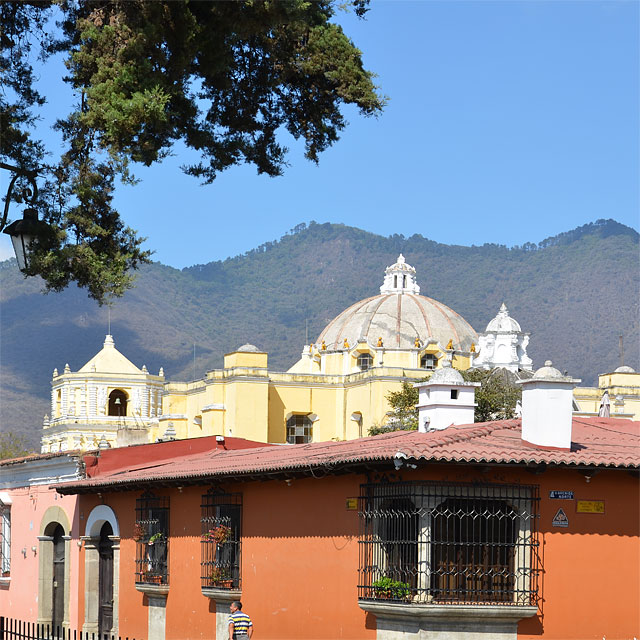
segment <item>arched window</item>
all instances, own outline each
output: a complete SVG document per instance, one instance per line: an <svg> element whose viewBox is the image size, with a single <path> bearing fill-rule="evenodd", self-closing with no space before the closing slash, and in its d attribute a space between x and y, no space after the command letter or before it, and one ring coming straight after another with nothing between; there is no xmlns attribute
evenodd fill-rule
<svg viewBox="0 0 640 640"><path fill-rule="evenodd" d="M373 358L371 354L367 353L363 353L358 356L357 360L357 364L360 370L365 371L373 366Z"/></svg>
<svg viewBox="0 0 640 640"><path fill-rule="evenodd" d="M108 416L127 416L127 396L124 391L117 389L110 393L108 405Z"/></svg>
<svg viewBox="0 0 640 640"><path fill-rule="evenodd" d="M420 364L421 368L432 370L436 368L437 364L437 357L432 354L425 354L421 359Z"/></svg>
<svg viewBox="0 0 640 640"><path fill-rule="evenodd" d="M287 443L292 444L300 444L312 442L312 435L313 423L307 415L293 415L288 419L286 424L287 436Z"/></svg>

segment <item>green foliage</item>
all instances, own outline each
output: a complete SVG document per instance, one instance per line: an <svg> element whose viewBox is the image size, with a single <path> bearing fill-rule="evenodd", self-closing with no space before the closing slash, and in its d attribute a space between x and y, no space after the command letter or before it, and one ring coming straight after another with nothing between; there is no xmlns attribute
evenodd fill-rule
<svg viewBox="0 0 640 640"><path fill-rule="evenodd" d="M475 389L475 397L476 407L474 413L474 422L484 422L496 420L510 419L515 417L516 402L521 399L521 387L515 384L515 376L503 369L484 370L479 368L461 372L464 379L473 382L480 382L481 386Z"/></svg>
<svg viewBox="0 0 640 640"><path fill-rule="evenodd" d="M419 394L418 389L413 386L413 382L402 381L400 391L391 391L386 396L387 401L393 412L385 425L374 425L368 429L369 436L400 430L418 430L418 411L417 407Z"/></svg>
<svg viewBox="0 0 640 640"><path fill-rule="evenodd" d="M25 436L17 435L12 432L0 432L0 460L16 458L28 455L30 452Z"/></svg>
<svg viewBox="0 0 640 640"><path fill-rule="evenodd" d="M111 201L116 178L132 184L131 163L148 166L163 159L178 141L200 154L200 161L183 169L208 184L223 170L240 163L254 164L258 172L277 177L285 170L287 150L277 137L283 130L304 141L307 159L318 163L320 153L337 141L346 124L340 106L352 103L365 117L380 114L384 102L373 83L373 75L363 67L361 53L332 19L338 4L332 0L309 2L302 0L221 2L81 0L77 2L0 3L0 68L10 93L0 94L0 158L21 166L38 166L43 182L38 207L53 231L39 242L30 275L41 274L48 289L59 291L75 281L100 303L121 295L133 284L128 270L149 261L150 253L139 248L142 241L133 230L124 226ZM35 125L34 110L45 102L33 87L32 56L44 58L57 51L64 52L69 73L64 80L71 85L78 99L75 109L56 123L67 148L59 160L47 165L42 142L30 139ZM63 33L55 39L48 34L47 19L59 18ZM354 13L362 17L368 8L368 0L352 0Z"/></svg>
<svg viewBox="0 0 640 640"><path fill-rule="evenodd" d="M408 599L410 592L410 584L399 581L396 581L389 577L385 576L373 582L372 585L375 597L379 598L383 597L389 599L404 600Z"/></svg>

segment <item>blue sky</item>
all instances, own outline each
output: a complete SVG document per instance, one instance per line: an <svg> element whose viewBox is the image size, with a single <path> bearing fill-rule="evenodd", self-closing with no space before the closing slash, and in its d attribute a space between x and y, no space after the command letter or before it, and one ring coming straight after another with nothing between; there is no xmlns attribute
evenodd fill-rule
<svg viewBox="0 0 640 640"><path fill-rule="evenodd" d="M179 168L188 158L183 149L157 167L137 169L138 186L119 188L115 203L126 223L148 239L144 247L155 250L154 259L178 268L234 256L278 237L302 221L333 222L355 226L382 235L417 233L442 243L468 245L489 242L511 245L537 241L599 218L612 218L637 229L639 225L639 2L444 2L374 0L366 21L341 13L336 17L363 53L366 67L378 74L377 83L390 101L381 117L364 119L354 110L345 110L350 123L339 142L321 156L319 167L304 159L301 144L288 140L290 166L282 178L266 178L248 166L232 168L207 187L182 174ZM42 86L51 103L42 113L42 132L72 98L59 80L62 70L59 65L42 75ZM10 256L6 235L0 245L0 259Z"/></svg>

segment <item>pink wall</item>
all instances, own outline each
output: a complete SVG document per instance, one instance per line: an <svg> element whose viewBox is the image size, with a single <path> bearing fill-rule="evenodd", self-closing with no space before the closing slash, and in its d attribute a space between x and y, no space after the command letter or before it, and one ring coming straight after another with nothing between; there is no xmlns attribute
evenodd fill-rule
<svg viewBox="0 0 640 640"><path fill-rule="evenodd" d="M42 519L49 507L59 507L63 509L71 526L70 557L70 592L69 619L73 628L78 618L77 586L79 553L77 543L78 537L77 496L62 496L49 489L49 485L9 489L2 489L12 498L11 513L11 579L0 587L0 614L29 622L36 622L38 617L39 536ZM26 547L26 558L22 551ZM36 552L32 552L32 547L36 547Z"/></svg>

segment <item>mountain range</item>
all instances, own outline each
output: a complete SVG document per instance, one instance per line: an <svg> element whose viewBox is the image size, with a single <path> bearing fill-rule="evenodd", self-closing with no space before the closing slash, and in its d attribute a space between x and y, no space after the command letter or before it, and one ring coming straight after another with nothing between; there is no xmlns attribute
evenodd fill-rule
<svg viewBox="0 0 640 640"><path fill-rule="evenodd" d="M108 310L89 300L83 291L75 287L58 294L42 295L42 281L21 276L13 259L0 263L0 430L21 433L37 448L44 414L49 412L50 384L53 368L60 370L68 363L74 372L101 349L106 332L113 334L117 348L140 368L144 363L153 374L163 367L168 380L200 379L208 369L222 367L222 355L248 342L268 351L271 370L286 370L298 359L304 344L315 340L328 321L354 302L378 293L386 266L394 263L401 252L415 269L422 294L442 302L461 314L478 332L483 331L504 301L523 330L532 333L528 351L537 368L547 359L587 384L595 384L598 375L620 365L619 336L624 336L624 364L639 368L639 233L612 220L599 220L543 241L510 248L492 243L472 247L437 243L420 235L384 237L340 224L300 224L278 240L267 243L240 256L180 270L155 262L139 269L136 286Z"/></svg>

